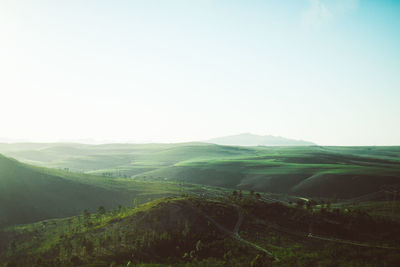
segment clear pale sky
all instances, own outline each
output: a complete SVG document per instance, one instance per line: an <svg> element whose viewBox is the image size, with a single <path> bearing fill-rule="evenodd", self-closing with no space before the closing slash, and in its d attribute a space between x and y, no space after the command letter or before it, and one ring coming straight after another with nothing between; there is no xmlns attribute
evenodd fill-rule
<svg viewBox="0 0 400 267"><path fill-rule="evenodd" d="M168 142L198 140L245 132L276 135L315 142L321 145L400 145L400 1L310 0L283 1L251 0L172 0L112 1L0 0L0 137L36 141L54 141L92 138L99 140Z"/></svg>

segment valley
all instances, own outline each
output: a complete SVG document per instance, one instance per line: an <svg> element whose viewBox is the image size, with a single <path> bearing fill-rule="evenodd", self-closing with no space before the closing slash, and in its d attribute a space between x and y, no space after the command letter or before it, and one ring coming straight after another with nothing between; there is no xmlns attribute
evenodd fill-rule
<svg viewBox="0 0 400 267"><path fill-rule="evenodd" d="M1 152L8 156L0 156L0 240L0 262L5 266L108 266L210 266L301 266L333 264L349 266L368 264L372 266L394 266L399 261L400 239L400 207L398 186L400 182L400 149L396 147L248 147L223 146L203 143L182 143L184 144L110 145L54 144L14 144L0 145Z"/></svg>

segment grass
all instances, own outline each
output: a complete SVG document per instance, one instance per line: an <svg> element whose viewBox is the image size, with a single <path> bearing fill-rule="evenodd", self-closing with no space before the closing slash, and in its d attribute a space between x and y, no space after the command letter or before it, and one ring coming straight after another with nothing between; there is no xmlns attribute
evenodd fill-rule
<svg viewBox="0 0 400 267"><path fill-rule="evenodd" d="M24 223L47 218L69 216L80 213L84 209L94 210L101 204L109 208L127 204L137 197L143 201L177 193L181 188L175 183L198 184L238 189L313 197L348 199L374 195L374 200L385 200L384 185L400 185L400 147L242 147L222 146L200 143L186 143L182 144L156 144L140 145L118 144L104 145L58 144L28 144L0 145L6 153L28 161L40 162L41 166L52 166L60 169L51 169L24 164L2 157L3 164L0 170L0 203L0 224ZM54 200L57 205L51 205Z"/></svg>
<svg viewBox="0 0 400 267"><path fill-rule="evenodd" d="M34 144L0 145L0 150L24 160L25 164L0 155L0 254L0 262L26 260L31 265L40 260L53 259L68 262L78 259L81 265L98 263L98 266L108 266L114 263L124 265L132 259L134 266L220 266L224 265L235 266L261 261L272 266L348 265L357 266L369 264L377 267L381 261L389 266L400 260L396 252L387 251L371 246L377 244L398 247L399 206L385 188L389 185L395 188L400 182L400 147L235 147L196 143L181 144L159 144L137 145L119 144L95 146L74 144ZM252 247L220 231L204 214L228 229L233 229L238 216L237 207L244 210L245 219L239 233L242 238L274 253L280 262L271 261ZM306 238L311 222L314 233L324 237L355 241L368 245L362 248L339 242ZM308 209L294 207L299 198L292 195L316 198L320 203ZM256 199L247 190L262 192L260 198L285 204L268 204ZM239 199L232 197L233 189L241 189L244 197ZM95 211L102 205L109 212L102 214ZM196 250L198 240L205 243L203 249ZM39 163L41 167L29 165L25 162ZM329 207L321 201L333 202ZM86 208L91 214L81 214ZM9 226L5 231L1 231L3 226ZM132 251L136 253L133 261Z"/></svg>
<svg viewBox="0 0 400 267"><path fill-rule="evenodd" d="M349 204L329 210L309 210L291 207L275 203L269 204L257 201L253 195L246 193L241 198L225 197L212 198L182 197L172 197L159 199L142 205L111 210L104 214L92 214L87 217L83 216L44 221L39 223L9 227L2 235L2 244L6 247L0 255L0 261L5 264L10 261L20 265L31 265L40 261L42 265L49 264L67 265L75 262L74 266L84 266L95 263L99 266L125 266L129 261L135 266L245 266L252 262L260 262L269 266L322 266L329 265L352 266L391 266L400 259L396 250L374 248L374 245L385 244L398 247L399 224L385 219L377 215L372 217ZM371 246L358 246L308 238L310 220L313 221L313 233L321 236L361 242ZM242 242L216 227L213 221L232 232L238 218L238 209L242 210L245 219L239 229L239 235L247 242ZM269 258L249 244L249 242L272 252L276 260ZM14 242L18 242L18 247L13 249ZM377 230L371 235L371 227ZM346 212L350 207L353 211Z"/></svg>
<svg viewBox="0 0 400 267"><path fill-rule="evenodd" d="M139 180L158 181L180 181L241 189L319 197L325 197L354 198L380 191L383 185L392 184L400 184L400 147L323 147L319 146L301 147L245 147L223 146L201 143L183 143L181 144L145 144L141 145L123 144L96 145L66 144L26 144L26 150L23 144L9 145L4 148L0 147L8 155L13 156L21 160L53 168L67 168L72 171L104 176L123 177L132 177Z"/></svg>
<svg viewBox="0 0 400 267"><path fill-rule="evenodd" d="M124 205L130 204L135 198L140 202L144 202L153 199L178 193L180 189L177 185L170 183L136 181L131 179L96 176L80 173L75 173L27 165L0 155L0 226L22 223L27 223L50 218L65 217L79 214L86 208L90 211L95 211L101 204L107 208L114 208L121 204Z"/></svg>

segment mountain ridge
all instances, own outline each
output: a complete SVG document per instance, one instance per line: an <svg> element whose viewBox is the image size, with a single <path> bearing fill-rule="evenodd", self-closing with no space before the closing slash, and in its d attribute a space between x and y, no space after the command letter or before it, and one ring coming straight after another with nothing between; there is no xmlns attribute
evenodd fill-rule
<svg viewBox="0 0 400 267"><path fill-rule="evenodd" d="M249 133L241 133L241 134L218 137L206 140L205 142L210 143L221 145L225 145L248 146L312 146L317 144L312 142L300 140L290 139L278 136L266 135L257 135Z"/></svg>

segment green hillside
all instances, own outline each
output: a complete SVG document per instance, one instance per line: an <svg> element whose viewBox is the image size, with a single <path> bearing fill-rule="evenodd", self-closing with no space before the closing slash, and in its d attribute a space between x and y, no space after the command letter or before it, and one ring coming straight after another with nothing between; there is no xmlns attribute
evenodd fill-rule
<svg viewBox="0 0 400 267"><path fill-rule="evenodd" d="M226 186L241 189L319 197L327 197L352 198L380 191L386 185L400 185L400 148L360 148L312 147L308 148L292 147L290 148L266 148L256 152L262 155L231 159L218 159L181 162L169 167L161 168L135 176L139 178L146 179L161 177L169 179L218 186Z"/></svg>
<svg viewBox="0 0 400 267"><path fill-rule="evenodd" d="M41 168L23 164L15 160L0 155L0 226L9 225L17 223L27 223L49 218L72 216L80 213L85 209L93 211L102 205L108 208L114 208L121 204L125 205L132 202L135 197L142 202L152 198L168 195L177 192L177 188L172 185L161 185L154 183L135 182L130 179L122 179L99 177L83 174L71 173L63 171Z"/></svg>
<svg viewBox="0 0 400 267"><path fill-rule="evenodd" d="M169 166L182 161L193 160L227 158L232 158L257 155L259 149L252 148L221 146L209 144L201 143L159 144L108 144L100 145L66 144L59 143L49 144L31 144L0 144L0 152L24 162L46 167L57 168L67 168L72 171L81 172L92 172L99 173L110 172L114 175L120 174L129 176L162 167Z"/></svg>

